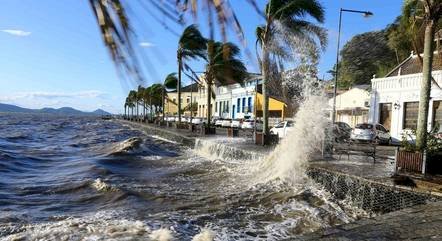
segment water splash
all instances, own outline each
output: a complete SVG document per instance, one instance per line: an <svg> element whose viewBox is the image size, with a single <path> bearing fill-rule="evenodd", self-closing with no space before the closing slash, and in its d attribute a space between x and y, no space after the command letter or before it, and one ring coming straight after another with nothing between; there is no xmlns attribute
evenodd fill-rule
<svg viewBox="0 0 442 241"><path fill-rule="evenodd" d="M212 230L205 228L203 229L202 229L200 233L196 235L192 238L192 241L210 241L214 240L215 236L215 232L212 231Z"/></svg>
<svg viewBox="0 0 442 241"><path fill-rule="evenodd" d="M168 229L162 228L157 230L156 230L152 232L149 236L149 238L153 241L170 241L174 239L174 238L171 231Z"/></svg>
<svg viewBox="0 0 442 241"><path fill-rule="evenodd" d="M93 188L100 192L104 192L115 191L119 190L117 188L113 187L100 179L101 178L98 178L94 180L94 181L91 185Z"/></svg>

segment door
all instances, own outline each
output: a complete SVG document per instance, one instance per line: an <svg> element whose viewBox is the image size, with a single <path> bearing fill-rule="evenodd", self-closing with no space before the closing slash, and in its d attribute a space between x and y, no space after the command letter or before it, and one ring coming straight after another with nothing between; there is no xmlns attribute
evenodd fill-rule
<svg viewBox="0 0 442 241"><path fill-rule="evenodd" d="M391 124L392 108L392 104L390 103L381 103L380 106L380 110L379 123L388 129L391 129Z"/></svg>

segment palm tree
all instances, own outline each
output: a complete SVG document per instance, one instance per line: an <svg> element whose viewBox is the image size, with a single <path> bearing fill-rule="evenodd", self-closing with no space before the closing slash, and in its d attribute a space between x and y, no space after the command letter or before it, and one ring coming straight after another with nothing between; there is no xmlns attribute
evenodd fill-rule
<svg viewBox="0 0 442 241"><path fill-rule="evenodd" d="M135 107L135 103L137 100L137 92L135 90L131 90L128 95L129 101L129 106L131 109L131 119L133 119L134 113L134 112L133 108Z"/></svg>
<svg viewBox="0 0 442 241"><path fill-rule="evenodd" d="M124 119L127 119L128 114L128 110L130 99L129 97L126 97L124 105Z"/></svg>
<svg viewBox="0 0 442 241"><path fill-rule="evenodd" d="M226 42L228 43L214 42L213 40L209 40L207 44L208 61L206 65L205 79L207 91L207 124L210 128L211 116L211 101L213 93L213 85L224 85L236 83L242 84L248 75L245 65L239 58L240 50L237 46L232 43Z"/></svg>
<svg viewBox="0 0 442 241"><path fill-rule="evenodd" d="M421 84L418 119L416 137L416 145L419 150L423 150L426 146L427 134L427 126L429 109L429 105L432 77L432 66L434 54L434 42L436 29L442 14L442 0L407 0L403 7L403 17L413 22L412 28L419 20L425 29L424 36L424 52L422 62L422 72L423 76Z"/></svg>
<svg viewBox="0 0 442 241"><path fill-rule="evenodd" d="M166 95L165 91L168 89L173 89L173 90L177 89L178 79L176 75L176 73L171 73L166 76L166 77L163 84L164 87L162 93L162 108L163 120L164 122L165 110L165 100L167 96Z"/></svg>
<svg viewBox="0 0 442 241"><path fill-rule="evenodd" d="M199 58L206 59L206 43L207 41L202 35L196 26L197 25L190 25L185 29L179 39L178 46L177 54L178 70L178 82L177 86L178 104L178 119L179 119L178 123L181 123L181 86L182 80L181 76L183 67L183 60L195 59Z"/></svg>
<svg viewBox="0 0 442 241"><path fill-rule="evenodd" d="M229 1L209 0L200 0L152 1L106 0L88 0L100 29L103 40L120 74L125 74L138 80L143 80L134 48L139 41L135 38L136 32L131 24L127 9L134 9L141 6L131 6L131 4L142 4L144 9L148 14L152 15L152 11L157 11L173 22L179 24L183 24L183 15L189 13L196 18L199 6L201 6L202 11L207 12L207 22L209 26L211 39L213 39L215 27L214 26L214 19L216 19L224 42L227 35L226 31L227 27L232 27L241 42L245 43L244 35L236 14L230 5ZM172 29L163 20L163 18L154 18L167 29ZM261 15L255 0L246 0ZM171 5L175 4L175 8Z"/></svg>
<svg viewBox="0 0 442 241"><path fill-rule="evenodd" d="M324 11L318 0L269 0L265 9L265 24L257 27L256 31L257 39L257 43L261 48L261 59L259 59L261 66L261 70L263 78L262 89L263 99L263 129L265 137L269 135L269 125L268 120L269 116L268 87L271 72L276 70L271 70L269 66L277 66L281 60L290 60L292 56L289 49L294 45L293 40L296 38L303 40L302 46L307 44L312 47L317 46L318 39L322 48L325 48L327 39L326 35L326 31L322 28L312 23L305 20L306 17L310 17L320 23L324 22Z"/></svg>

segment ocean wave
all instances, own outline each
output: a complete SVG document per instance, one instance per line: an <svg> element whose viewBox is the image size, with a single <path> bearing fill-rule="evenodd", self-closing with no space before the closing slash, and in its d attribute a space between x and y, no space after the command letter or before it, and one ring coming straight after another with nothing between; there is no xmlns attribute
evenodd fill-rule
<svg viewBox="0 0 442 241"><path fill-rule="evenodd" d="M130 152L133 152L139 148L142 143L143 142L141 138L137 137L132 137L130 138L118 143L112 147L112 149L109 155L113 155L126 154Z"/></svg>

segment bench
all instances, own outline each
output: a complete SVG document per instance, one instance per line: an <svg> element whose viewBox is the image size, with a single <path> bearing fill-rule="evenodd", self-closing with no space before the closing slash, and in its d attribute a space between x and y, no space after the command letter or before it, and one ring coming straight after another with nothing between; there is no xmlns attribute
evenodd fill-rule
<svg viewBox="0 0 442 241"><path fill-rule="evenodd" d="M334 143L333 149L333 153L339 155L339 160L341 160L341 156L343 155L347 155L349 161L349 156L352 155L363 154L369 157L373 158L373 162L377 161L376 160L376 145L374 144L355 144L350 142L350 143L341 144L339 143Z"/></svg>

